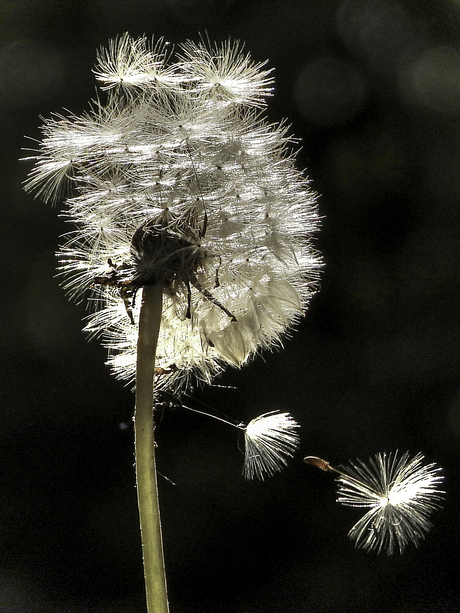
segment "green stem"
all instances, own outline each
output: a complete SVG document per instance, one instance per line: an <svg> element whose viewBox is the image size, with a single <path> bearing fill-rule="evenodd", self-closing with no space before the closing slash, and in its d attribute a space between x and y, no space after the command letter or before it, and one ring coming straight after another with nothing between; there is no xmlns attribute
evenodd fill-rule
<svg viewBox="0 0 460 613"><path fill-rule="evenodd" d="M140 313L137 353L135 426L135 448L137 491L144 566L147 606L148 613L169 613L163 551L155 462L154 421L153 415L154 401L154 373L156 348L161 321L162 305L162 284L143 287L142 302Z"/></svg>

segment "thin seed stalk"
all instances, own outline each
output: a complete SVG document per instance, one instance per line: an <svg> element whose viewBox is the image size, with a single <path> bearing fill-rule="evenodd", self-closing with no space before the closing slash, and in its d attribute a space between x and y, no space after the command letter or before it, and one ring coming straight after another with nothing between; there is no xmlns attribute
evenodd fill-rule
<svg viewBox="0 0 460 613"><path fill-rule="evenodd" d="M143 287L142 301L140 313L137 352L135 425L135 452L137 489L146 591L147 609L148 613L169 613L158 496L155 460L154 419L153 413L154 403L154 378L155 358L162 311L162 283Z"/></svg>

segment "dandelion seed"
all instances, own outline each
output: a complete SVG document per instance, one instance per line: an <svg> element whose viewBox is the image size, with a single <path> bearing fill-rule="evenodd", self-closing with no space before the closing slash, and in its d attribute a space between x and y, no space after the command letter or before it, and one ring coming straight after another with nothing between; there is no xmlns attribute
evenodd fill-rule
<svg viewBox="0 0 460 613"><path fill-rule="evenodd" d="M255 418L246 426L242 422L238 423L232 421L227 417L217 415L206 410L201 410L188 406L179 398L168 392L161 391L157 393L160 403L155 406L171 406L180 407L187 410L216 420L244 432L245 441L243 474L245 478L250 479L256 478L262 480L267 476L271 476L282 469L299 445L299 438L296 429L300 427L289 413L281 413L274 411L263 414ZM207 409L212 408L200 402Z"/></svg>
<svg viewBox="0 0 460 613"><path fill-rule="evenodd" d="M287 465L287 458L292 457L300 442L297 430L299 424L287 413L281 413L273 411L262 415L252 420L245 429L245 459L243 471L244 477L248 479L257 478L263 480L265 476L270 476Z"/></svg>
<svg viewBox="0 0 460 613"><path fill-rule="evenodd" d="M134 89L142 90L151 87L152 83L156 85L165 84L171 87L175 85L174 69L166 65L170 50L167 42L160 38L152 48L145 37L134 39L126 33L120 37L110 41L108 49L101 48L97 55L97 66L93 71L97 79L103 83L102 89L106 90L121 87L130 99Z"/></svg>
<svg viewBox="0 0 460 613"><path fill-rule="evenodd" d="M69 190L64 217L76 228L65 236L58 252L59 272L68 295L77 301L86 300L91 308L84 330L92 337L99 337L108 351L108 363L117 377L132 382L135 375L137 334L142 288L161 282L163 287L163 307L156 362L159 372L168 373L157 378L158 388L181 394L194 381L207 383L227 365L240 367L260 351L279 346L288 330L300 319L317 287L320 258L313 247L312 236L319 226L315 198L305 177L295 167L286 125L270 125L260 114L273 85L270 72L252 60L237 41L220 45L184 43L174 63L167 45L160 40L154 46L144 37L135 40L125 33L99 52L94 72L107 98L93 102L89 111L81 117L57 115L45 121L39 149L32 158L36 163L24 187L53 203Z"/></svg>
<svg viewBox="0 0 460 613"><path fill-rule="evenodd" d="M369 551L376 550L378 554L384 550L390 556L397 547L401 554L410 542L417 546L432 526L429 517L432 512L440 507L444 492L438 489L443 477L439 474L441 469L434 464L422 465L423 456L420 452L411 459L408 451L398 458L398 453L379 453L366 464L359 460L340 470L331 467L326 461L310 456L303 460L322 469L338 473L338 502L347 506L371 508L350 530L349 536L357 546Z"/></svg>
<svg viewBox="0 0 460 613"><path fill-rule="evenodd" d="M229 102L261 107L265 107L265 98L272 93L273 78L269 76L272 70L261 70L267 62L254 64L249 55L243 53L243 46L238 42L232 43L228 41L220 46L216 45L207 47L202 44L198 45L190 40L182 46L183 51L181 68L185 74L189 74L190 78L196 82L199 89L206 92L212 97L216 97L223 102Z"/></svg>

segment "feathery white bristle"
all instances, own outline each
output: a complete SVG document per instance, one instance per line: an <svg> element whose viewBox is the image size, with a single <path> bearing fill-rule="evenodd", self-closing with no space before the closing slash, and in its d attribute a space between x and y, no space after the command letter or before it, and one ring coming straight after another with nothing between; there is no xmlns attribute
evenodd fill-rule
<svg viewBox="0 0 460 613"><path fill-rule="evenodd" d="M298 447L300 439L297 430L300 426L289 413L280 413L276 410L262 415L252 420L245 429L245 459L243 471L244 477L248 479L257 478L263 480L266 476L270 476L287 465L287 461L293 454Z"/></svg>

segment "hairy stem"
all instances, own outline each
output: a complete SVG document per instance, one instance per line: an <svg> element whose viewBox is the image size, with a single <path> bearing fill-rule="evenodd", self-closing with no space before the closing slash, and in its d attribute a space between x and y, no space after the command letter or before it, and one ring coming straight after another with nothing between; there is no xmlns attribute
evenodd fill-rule
<svg viewBox="0 0 460 613"><path fill-rule="evenodd" d="M143 288L139 325L137 353L135 427L135 447L137 490L142 544L147 605L148 613L169 613L163 551L155 462L154 421L153 415L154 401L154 379L155 357L162 312L162 284L157 284Z"/></svg>

